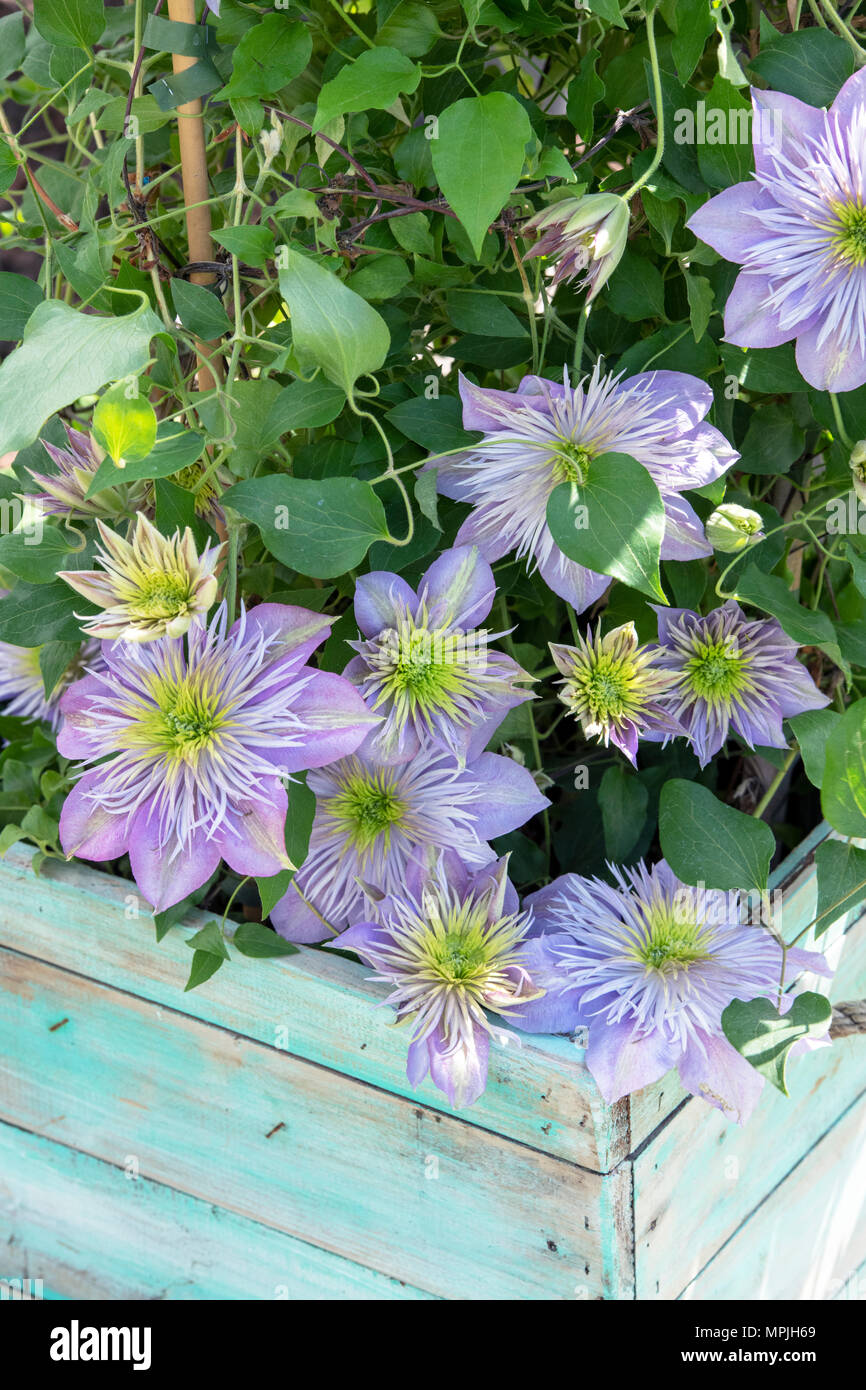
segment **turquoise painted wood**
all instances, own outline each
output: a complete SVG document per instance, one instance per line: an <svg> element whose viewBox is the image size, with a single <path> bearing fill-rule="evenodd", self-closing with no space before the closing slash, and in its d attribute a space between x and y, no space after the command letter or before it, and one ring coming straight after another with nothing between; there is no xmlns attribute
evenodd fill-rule
<svg viewBox="0 0 866 1390"><path fill-rule="evenodd" d="M362 966L312 949L278 962L236 961L191 996L182 991L191 956L184 939L204 923L198 913L156 946L151 920L130 884L79 865L53 866L35 878L26 852L17 846L0 866L0 1245L15 1265L0 1276L40 1278L52 1296L97 1298L556 1299L839 1297L861 1286L866 1240L862 1173L866 1070L862 1040L848 1038L794 1064L791 1100L768 1091L745 1131L682 1092L674 1076L610 1108L603 1104L585 1068L579 1039L522 1037L512 1031L492 1049L489 1091L478 1105L456 1117L429 1081L413 1093L405 1082L405 1039L374 1006L384 995ZM777 872L789 940L812 919L815 901L813 851L827 831L820 827ZM836 923L821 941L839 965L834 997L853 998L866 990L866 919L855 912Z"/></svg>

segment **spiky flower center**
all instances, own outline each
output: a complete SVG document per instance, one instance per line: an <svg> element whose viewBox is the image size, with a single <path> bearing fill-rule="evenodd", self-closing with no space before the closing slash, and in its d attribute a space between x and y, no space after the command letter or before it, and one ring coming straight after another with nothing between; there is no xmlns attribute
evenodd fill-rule
<svg viewBox="0 0 866 1390"><path fill-rule="evenodd" d="M696 963L710 959L704 927L696 920L682 920L683 914L667 904L656 902L647 907L645 932L635 941L631 954L649 969L665 974L674 975Z"/></svg>
<svg viewBox="0 0 866 1390"><path fill-rule="evenodd" d="M592 457L591 453L581 445L573 440L562 439L557 444L553 453L553 476L556 483L567 482L580 486L585 485Z"/></svg>
<svg viewBox="0 0 866 1390"><path fill-rule="evenodd" d="M344 782L341 791L326 802L326 809L341 825L359 850L367 850L380 835L384 836L385 844L389 844L392 827L400 825L407 811L407 806L396 790L394 775L387 771L378 771L374 773L351 773Z"/></svg>
<svg viewBox="0 0 866 1390"><path fill-rule="evenodd" d="M144 732L152 734L152 741L169 761L195 764L203 753L212 746L226 722L225 713L221 708L219 694L201 688L194 675L186 675L176 682L166 682L156 691L157 709L148 722L151 727Z"/></svg>
<svg viewBox="0 0 866 1390"><path fill-rule="evenodd" d="M626 659L618 659L607 654L601 654L592 668L581 674L575 683L582 686L584 696L594 722L605 723L622 717L630 702L635 671L633 664Z"/></svg>
<svg viewBox="0 0 866 1390"><path fill-rule="evenodd" d="M448 697L459 685L456 668L460 660L459 639L461 635L443 629L412 628L407 626L400 633L393 629L387 631L382 640L383 654L391 661L391 669L386 678L385 684L391 695L404 695L413 706L418 705L428 708L439 707L448 702Z"/></svg>
<svg viewBox="0 0 866 1390"><path fill-rule="evenodd" d="M189 578L181 573L151 568L138 577L136 597L130 606L133 611L133 616L148 619L170 618L186 610L191 599Z"/></svg>
<svg viewBox="0 0 866 1390"><path fill-rule="evenodd" d="M837 204L834 209L834 244L838 255L852 267L862 267L866 262L866 207L858 200Z"/></svg>
<svg viewBox="0 0 866 1390"><path fill-rule="evenodd" d="M483 912L466 905L451 908L438 925L438 930L430 932L425 944L427 963L433 975L450 986L482 985L496 954L485 934L485 920Z"/></svg>
<svg viewBox="0 0 866 1390"><path fill-rule="evenodd" d="M699 642L697 651L686 663L687 681L696 696L711 703L729 700L745 688L744 673L750 659L739 654L731 637L720 640Z"/></svg>
<svg viewBox="0 0 866 1390"><path fill-rule="evenodd" d="M172 477L172 481L177 485L189 491L195 492L195 510L198 515L206 515L219 494L211 478L199 489L200 482L208 465L206 461L199 461L184 468Z"/></svg>

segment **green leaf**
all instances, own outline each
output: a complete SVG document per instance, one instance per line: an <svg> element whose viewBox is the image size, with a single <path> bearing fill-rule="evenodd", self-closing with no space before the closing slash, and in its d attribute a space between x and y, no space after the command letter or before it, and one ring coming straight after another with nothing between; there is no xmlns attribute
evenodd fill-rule
<svg viewBox="0 0 866 1390"><path fill-rule="evenodd" d="M438 398L414 397L402 402L386 413L386 420L409 439L436 454L447 452L459 447L469 447L481 437L477 432L466 431L462 425L462 404L455 396L443 396Z"/></svg>
<svg viewBox="0 0 866 1390"><path fill-rule="evenodd" d="M388 533L383 506L370 485L355 478L344 477L310 480L280 475L241 481L223 495L222 502L259 526L267 549L284 564L312 578L326 578L345 573L359 564L374 541L387 538Z"/></svg>
<svg viewBox="0 0 866 1390"><path fill-rule="evenodd" d="M103 460L88 489L87 496L94 495L106 487L143 479L155 480L175 475L196 462L201 456L205 443L204 437L177 421L168 420L158 422L156 440L150 453L138 460L128 460L121 475L110 459Z"/></svg>
<svg viewBox="0 0 866 1390"><path fill-rule="evenodd" d="M625 861L637 843L644 825L648 801L648 788L633 774L619 764L606 768L599 787L598 800L601 809L606 853L611 860L618 863Z"/></svg>
<svg viewBox="0 0 866 1390"><path fill-rule="evenodd" d="M390 346L390 334L384 319L363 298L352 291L335 276L308 258L287 248L285 254L289 264L279 272L280 291L290 311L294 350L300 359L323 370L326 376L350 395L359 376L377 371L383 365Z"/></svg>
<svg viewBox="0 0 866 1390"><path fill-rule="evenodd" d="M714 290L709 280L705 277L688 273L685 278L691 328L696 344L705 335L714 306Z"/></svg>
<svg viewBox="0 0 866 1390"><path fill-rule="evenodd" d="M419 57L427 52L442 32L435 14L429 6L412 0L398 0L396 7L392 9L386 20L380 26L375 40L378 45L385 45L396 49L410 57Z"/></svg>
<svg viewBox="0 0 866 1390"><path fill-rule="evenodd" d="M772 615L778 620L786 634L801 646L815 646L826 652L834 663L844 670L846 665L838 644L832 622L825 613L804 608L782 578L762 572L751 563L737 582L738 597Z"/></svg>
<svg viewBox="0 0 866 1390"><path fill-rule="evenodd" d="M0 194L4 193L13 185L19 169L18 160L10 144L5 139L0 142Z"/></svg>
<svg viewBox="0 0 866 1390"><path fill-rule="evenodd" d="M866 850L836 839L827 839L818 846L815 853L817 876L817 903L814 936L821 935L840 918L860 907L866 897Z"/></svg>
<svg viewBox="0 0 866 1390"><path fill-rule="evenodd" d="M231 323L219 299L212 291L203 286L191 283L179 278L172 278L170 284L175 309L183 327L205 342L214 340L231 330Z"/></svg>
<svg viewBox="0 0 866 1390"><path fill-rule="evenodd" d="M339 415L346 403L346 393L342 388L322 378L316 378L310 381L296 380L282 390L269 408L263 429L263 436L266 441L275 441L287 432L320 427L330 423Z"/></svg>
<svg viewBox="0 0 866 1390"><path fill-rule="evenodd" d="M731 83L718 75L705 100L703 121L698 120L696 132L696 144L698 164L703 179L712 188L721 189L747 179L753 170L753 160L751 134L751 105Z"/></svg>
<svg viewBox="0 0 866 1390"><path fill-rule="evenodd" d="M349 112L360 112L372 108L389 109L400 95L414 92L421 79L421 69L396 48L378 47L361 53L359 57L342 68L333 79L325 83L320 92L313 128L318 132L334 118Z"/></svg>
<svg viewBox="0 0 866 1390"><path fill-rule="evenodd" d="M15 72L20 68L25 52L25 37L22 12L7 14L0 18L0 80Z"/></svg>
<svg viewBox="0 0 866 1390"><path fill-rule="evenodd" d="M578 489L566 482L555 488L548 501L547 518L554 540L567 557L598 573L612 576L662 602L667 602L660 583L659 558L665 523L664 507L657 486L645 468L629 456L617 453L599 455L589 463L587 482Z"/></svg>
<svg viewBox="0 0 866 1390"><path fill-rule="evenodd" d="M31 584L20 581L8 596L0 600L0 640L24 647L35 647L50 641L81 641L80 625L74 610L94 611L61 580L48 584Z"/></svg>
<svg viewBox="0 0 866 1390"><path fill-rule="evenodd" d="M431 142L433 165L442 193L466 230L476 255L480 256L485 235L518 183L523 167L526 145L532 134L528 114L513 96L499 91L481 96L461 99L446 108L438 119L438 138Z"/></svg>
<svg viewBox="0 0 866 1390"><path fill-rule="evenodd" d="M150 339L164 328L147 303L120 318L106 318L80 312L54 299L38 305L31 316L22 342L0 366L0 454L17 450L34 441L47 417L84 395L93 394L110 381L140 375L148 364Z"/></svg>
<svg viewBox="0 0 866 1390"><path fill-rule="evenodd" d="M157 438L157 417L148 397L139 394L138 381L125 382L120 382L102 395L93 413L92 430L97 441L107 452L113 463L119 467L122 459L134 462L147 458L153 449Z"/></svg>
<svg viewBox="0 0 866 1390"><path fill-rule="evenodd" d="M756 999L746 1002L736 999L723 1010L721 1022L726 1038L753 1067L784 1094L788 1094L786 1082L786 1064L792 1046L803 1038L822 1038L827 1032L832 1015L832 1008L828 999L820 994L805 992L796 997L788 1013L782 1016L769 999Z"/></svg>
<svg viewBox="0 0 866 1390"><path fill-rule="evenodd" d="M715 27L708 0L693 0L689 5L677 4L673 10L676 33L671 49L679 80L683 83L688 83L703 53L707 41Z"/></svg>
<svg viewBox="0 0 866 1390"><path fill-rule="evenodd" d="M81 650L78 642L53 641L44 644L39 650L39 666L46 698L50 696L72 661Z"/></svg>
<svg viewBox="0 0 866 1390"><path fill-rule="evenodd" d="M845 836L866 837L866 699L860 699L848 707L831 732L826 743L826 758L821 800L823 814L833 828Z"/></svg>
<svg viewBox="0 0 866 1390"><path fill-rule="evenodd" d="M840 712L830 709L820 709L805 712L788 720L797 742L807 776L814 786L820 789L824 779L827 740L841 717Z"/></svg>
<svg viewBox="0 0 866 1390"><path fill-rule="evenodd" d="M151 133L170 123L172 116L172 111L164 111L160 108L152 95L144 95L133 100L130 114L136 118L138 134L143 136ZM117 97L108 102L97 120L97 129L116 134L123 134L125 126L126 97Z"/></svg>
<svg viewBox="0 0 866 1390"><path fill-rule="evenodd" d="M43 302L43 293L39 286L33 281L23 276L9 272L0 272L0 334L2 338L11 341L17 341L22 337L26 324L37 306Z"/></svg>
<svg viewBox="0 0 866 1390"><path fill-rule="evenodd" d="M593 48L582 57L576 76L570 82L567 94L566 115L583 141L587 144L591 142L594 126L594 108L601 100L605 92L605 84L595 71L600 56L598 50Z"/></svg>
<svg viewBox="0 0 866 1390"><path fill-rule="evenodd" d="M71 554L81 547L81 538L75 531L45 525L38 541L35 533L29 536L18 530L0 537L0 566L30 584L41 585L54 583L58 569L69 569L74 567L69 562Z"/></svg>
<svg viewBox="0 0 866 1390"><path fill-rule="evenodd" d="M844 82L855 72L855 58L847 43L840 37L823 28L814 27L778 36L755 57L749 61L749 67L766 80L771 88L796 97L813 106L830 106Z"/></svg>
<svg viewBox="0 0 866 1390"><path fill-rule="evenodd" d="M222 228L213 233L213 238L233 255L252 267L263 269L275 254L274 236L269 228L262 226L238 226Z"/></svg>
<svg viewBox="0 0 866 1390"><path fill-rule="evenodd" d="M606 290L607 299L614 312L632 322L639 322L647 318L665 317L664 283L660 272L651 260L628 249L610 278Z"/></svg>
<svg viewBox="0 0 866 1390"><path fill-rule="evenodd" d="M274 906L287 892L297 869L302 866L307 856L316 806L315 794L306 786L306 772L293 776L288 789L288 806L285 827L285 846L289 858L296 868L282 871L271 877L257 879L262 905L263 918L269 916Z"/></svg>
<svg viewBox="0 0 866 1390"><path fill-rule="evenodd" d="M263 959L285 956L298 953L298 947L280 937L275 931L261 923L251 921L238 925L232 938L232 943L239 952L246 957Z"/></svg>
<svg viewBox="0 0 866 1390"><path fill-rule="evenodd" d="M766 889L770 862L775 846L774 836L768 824L724 804L710 791L698 783L675 779L665 783L660 794L659 831L662 853L679 879L693 886L703 883L708 889Z"/></svg>
<svg viewBox="0 0 866 1390"><path fill-rule="evenodd" d="M221 928L217 920L211 920L201 929L185 940L185 945L194 951L203 951L229 960L229 954Z"/></svg>
<svg viewBox="0 0 866 1390"><path fill-rule="evenodd" d="M196 950L193 956L189 977L183 992L188 992L210 979L224 963L223 958L210 952L202 950Z"/></svg>
<svg viewBox="0 0 866 1390"><path fill-rule="evenodd" d="M221 94L223 98L230 99L262 97L272 99L276 93L304 71L312 54L312 39L308 26L301 22L287 24L285 15L275 13L267 15L245 33L233 53L231 81Z"/></svg>
<svg viewBox="0 0 866 1390"><path fill-rule="evenodd" d="M619 0L587 0L587 8L602 19L617 27L627 27L622 15Z"/></svg>
<svg viewBox="0 0 866 1390"><path fill-rule="evenodd" d="M102 0L34 0L33 11L33 22L40 34L52 44L92 49L100 37L105 26L105 20Z"/></svg>
<svg viewBox="0 0 866 1390"><path fill-rule="evenodd" d="M794 343L788 343L775 348L761 349L745 349L731 344L721 343L719 347L725 372L734 376L740 384L749 390L762 393L779 393L805 390L805 383L796 367Z"/></svg>
<svg viewBox="0 0 866 1390"><path fill-rule="evenodd" d="M783 474L802 456L806 435L793 418L789 402L785 406L775 403L770 403L752 410L749 426L741 448L741 459L737 466L741 471L760 475Z"/></svg>

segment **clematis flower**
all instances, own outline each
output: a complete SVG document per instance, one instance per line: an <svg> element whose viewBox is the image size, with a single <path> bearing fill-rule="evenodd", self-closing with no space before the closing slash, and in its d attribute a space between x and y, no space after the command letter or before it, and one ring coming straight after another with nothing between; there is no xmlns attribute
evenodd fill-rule
<svg viewBox="0 0 866 1390"><path fill-rule="evenodd" d="M645 372L628 379L602 374L599 366L577 386L528 376L515 393L479 387L460 376L464 428L485 432L481 442L454 455L431 458L423 468L436 468L439 493L474 506L456 537L456 545L475 544L490 563L512 550L536 567L549 587L581 613L601 596L611 581L567 558L555 543L546 521L547 500L558 485L569 481L579 489L591 474L593 458L612 451L629 455L647 468L660 490L667 514L661 552L663 559L690 559L711 554L698 517L681 492L708 484L730 468L738 456L718 430L703 422L713 400L710 387L688 374L666 371Z"/></svg>
<svg viewBox="0 0 866 1390"><path fill-rule="evenodd" d="M461 764L481 753L508 710L532 697L516 683L533 679L511 658L488 648L489 635L475 626L487 616L495 595L495 582L490 567L474 547L460 547L445 551L423 575L417 593L398 575L378 571L359 578L355 592L355 613L363 639L349 643L358 653L343 672L385 722L370 734L364 751L386 762L403 762L414 756L424 741L450 750Z"/></svg>
<svg viewBox="0 0 866 1390"><path fill-rule="evenodd" d="M389 766L359 753L309 775L307 785L316 794L317 806L307 858L284 896L270 914L277 931L291 941L318 942L370 916L364 885L385 896L401 895L412 863L431 850L442 854L449 873L459 862L471 870L480 870L497 858L487 841L512 831L549 804L536 786L528 770L507 757L486 752L462 769L453 756L426 743L409 763Z"/></svg>
<svg viewBox="0 0 866 1390"><path fill-rule="evenodd" d="M723 553L738 553L764 540L763 520L758 512L733 503L726 503L715 509L708 518L705 527L706 538L716 551Z"/></svg>
<svg viewBox="0 0 866 1390"><path fill-rule="evenodd" d="M164 637L145 644L103 643L104 673L91 672L68 689L60 702L64 718L57 744L62 755L95 765L81 777L66 800L60 822L60 840L67 854L101 862L129 852L133 877L145 897L158 912L183 899L210 877L222 858L240 875L271 876L290 865L283 840L288 798L282 779L353 752L376 719L344 678L310 669L304 663L329 632L329 619L297 607L266 603L246 613L227 631L227 610L223 603L208 627L194 623L185 639Z"/></svg>
<svg viewBox="0 0 866 1390"><path fill-rule="evenodd" d="M660 670L657 652L646 646L640 647L634 624L630 622L614 629L602 638L600 620L594 635L579 636L577 647L549 643L553 660L565 679L560 682L559 698L579 723L586 738L619 748L632 763L636 764L638 740L650 726L671 736L683 732L682 727L664 709L659 699L677 680L671 673Z"/></svg>
<svg viewBox="0 0 866 1390"><path fill-rule="evenodd" d="M582 277L582 285L588 288L587 304L594 299L619 263L626 245L629 223L629 206L623 198L608 193L565 198L532 217L524 226L523 232L541 232L540 236L524 259L545 257L554 265L553 286Z"/></svg>
<svg viewBox="0 0 866 1390"><path fill-rule="evenodd" d="M535 963L548 958L544 940L526 940L531 916L519 911L516 894L507 880L507 857L475 875L456 865L448 875L441 862L423 887L388 897L379 906L376 920L357 923L327 945L353 951L378 972L374 977L394 987L384 1003L394 1008L398 1021L412 1025L407 1062L407 1078L415 1088L428 1073L455 1109L473 1104L484 1091L487 1079L490 1036L496 1034L484 1010L508 1017L509 1010L541 995L530 974Z"/></svg>
<svg viewBox="0 0 866 1390"><path fill-rule="evenodd" d="M731 731L751 746L788 748L781 721L806 711L825 707L830 701L816 687L806 668L797 659L798 644L786 635L775 618L748 620L736 601L731 600L704 617L690 610L654 607L659 619L659 667L674 674L677 681L663 699L664 707L683 726L703 767L722 747ZM668 736L649 730L645 736L655 742Z"/></svg>
<svg viewBox="0 0 866 1390"><path fill-rule="evenodd" d="M796 339L796 363L805 380L818 390L851 391L866 383L866 69L861 69L845 83L828 112L781 93L753 91L755 178L723 190L697 210L686 225L722 256L743 266L725 307L725 338L743 347L768 348Z"/></svg>
<svg viewBox="0 0 866 1390"><path fill-rule="evenodd" d="M59 701L66 688L81 674L83 663L102 665L98 642L84 643L81 655L74 658L50 694L46 697L40 662L41 647L22 647L0 641L0 703L5 706L2 711L3 715L16 716L32 722L46 721L56 732L62 719Z"/></svg>
<svg viewBox="0 0 866 1390"><path fill-rule="evenodd" d="M218 583L214 573L225 546L207 547L199 557L191 530L187 527L181 537L179 529L168 540L140 513L130 542L96 520L104 548L95 554L104 571L58 571L58 577L104 612L83 621L81 630L95 637L143 642L164 636L181 637L195 618L203 619L216 598Z"/></svg>
<svg viewBox="0 0 866 1390"><path fill-rule="evenodd" d="M744 923L739 895L685 887L663 860L651 869L642 863L624 870L611 867L614 884L567 874L525 900L556 964L538 968L532 979L548 992L513 1015L515 1026L532 1032L571 1031L578 1026L588 1027L587 1065L608 1104L655 1081L677 1066L683 1086L743 1124L759 1098L764 1079L724 1037L720 1016L730 1001L776 996L782 976L782 949L764 926ZM820 954L790 947L785 964L786 981L806 970L829 976L831 972Z"/></svg>
<svg viewBox="0 0 866 1390"><path fill-rule="evenodd" d="M44 474L29 470L35 483L40 490L37 496L44 512L71 518L98 517L116 520L136 510L145 495L145 483L122 484L103 489L91 496L87 496L101 463L90 436L65 425L69 448L64 449L43 440L43 445L57 470L56 474Z"/></svg>

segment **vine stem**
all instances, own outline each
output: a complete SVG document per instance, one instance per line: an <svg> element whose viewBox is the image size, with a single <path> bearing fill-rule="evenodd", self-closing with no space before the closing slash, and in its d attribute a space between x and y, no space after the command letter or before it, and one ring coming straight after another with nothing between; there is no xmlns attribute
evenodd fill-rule
<svg viewBox="0 0 866 1390"><path fill-rule="evenodd" d="M789 751L781 767L777 772L770 785L760 800L752 813L752 817L760 819L765 811L772 801L787 774L799 755L799 749L795 747Z"/></svg>
<svg viewBox="0 0 866 1390"><path fill-rule="evenodd" d="M658 56L654 32L654 11L650 10L646 16L646 28L652 74L656 116L657 120L657 140L655 153L648 168L631 186L624 196L626 203L645 185L655 172L663 158L665 145L663 103Z"/></svg>
<svg viewBox="0 0 866 1390"><path fill-rule="evenodd" d="M823 9L829 17L831 22L841 37L845 39L856 55L858 65L862 66L866 61L866 54L845 22L838 13L830 0L820 0Z"/></svg>
<svg viewBox="0 0 866 1390"><path fill-rule="evenodd" d="M507 241L515 262L523 288L523 296L526 306L530 332L532 351L533 374L537 374L539 370L539 346L536 317L535 301L513 231L508 231L507 236Z"/></svg>

